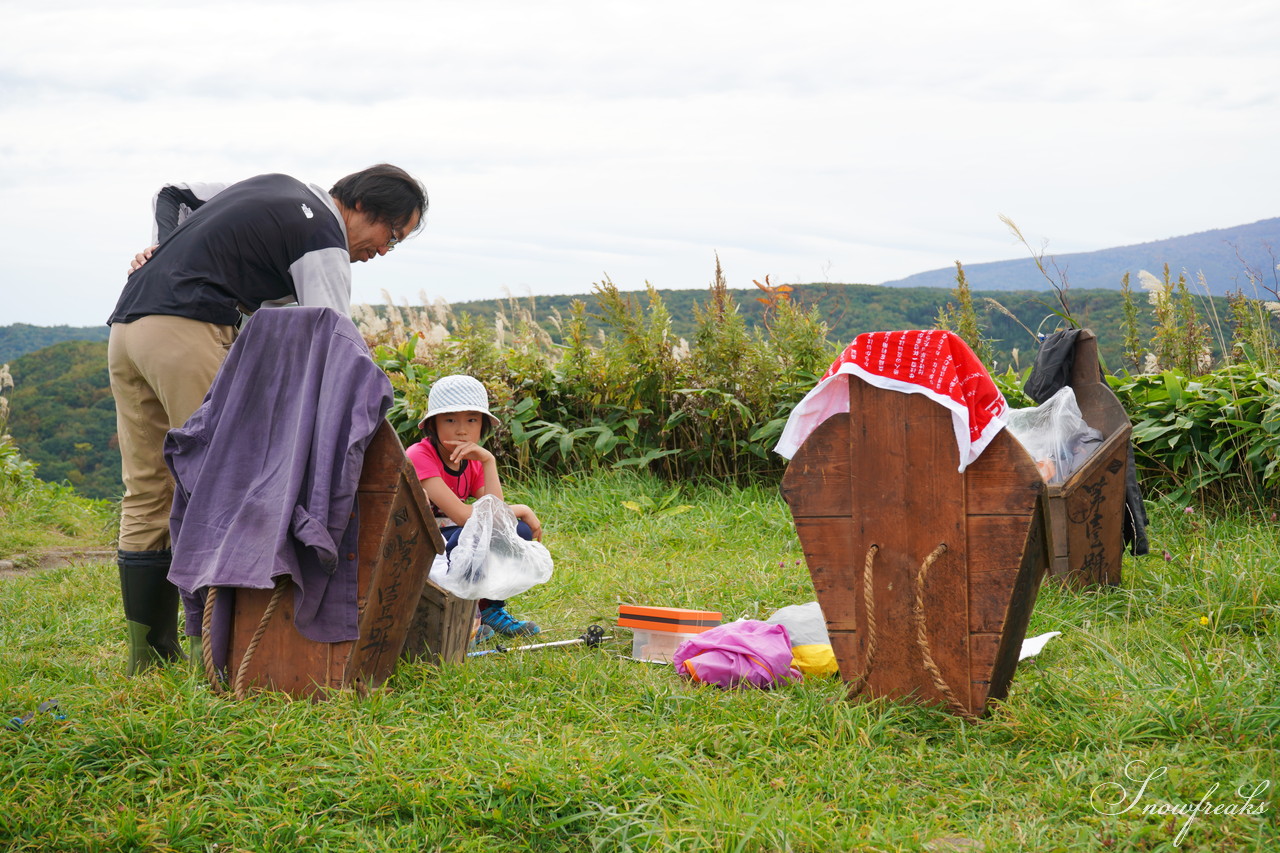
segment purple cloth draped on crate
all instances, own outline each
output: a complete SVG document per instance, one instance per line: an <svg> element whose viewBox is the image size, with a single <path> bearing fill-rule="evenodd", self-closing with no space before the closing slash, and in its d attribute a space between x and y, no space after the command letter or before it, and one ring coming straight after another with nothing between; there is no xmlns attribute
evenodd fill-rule
<svg viewBox="0 0 1280 853"><path fill-rule="evenodd" d="M245 325L200 407L182 427L168 432L164 454L176 483L171 519L173 563L168 577L183 593L187 635L201 634L201 606L208 586L272 589L275 578L287 574L294 586L295 627L306 639L329 643L358 638L356 495L366 449L392 401L392 389L351 320L329 308L292 307L260 310ZM209 639L222 649L230 619L221 602L214 617L221 630Z"/></svg>

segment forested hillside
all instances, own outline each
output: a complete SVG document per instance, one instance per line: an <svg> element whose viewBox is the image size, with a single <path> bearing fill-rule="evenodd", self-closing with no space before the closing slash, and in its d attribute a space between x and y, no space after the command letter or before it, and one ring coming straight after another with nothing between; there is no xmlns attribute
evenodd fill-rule
<svg viewBox="0 0 1280 853"><path fill-rule="evenodd" d="M95 341L107 341L110 328L104 324L90 327L76 327L66 326L44 327L19 323L0 327L0 363L10 362L22 355L36 351L60 342L72 340Z"/></svg>
<svg viewBox="0 0 1280 853"><path fill-rule="evenodd" d="M953 299L951 288L889 288L873 285L843 284L795 284L790 296L800 306L816 308L829 329L831 342L844 344L863 332L934 327L939 311ZM1007 292L975 292L973 296L987 334L993 339L999 365L1030 365L1038 344L1035 334L1052 332L1060 321L1054 312L1063 310L1052 291L1025 291ZM1119 368L1122 348L1123 296L1118 290L1067 290L1066 301L1071 314L1083 326L1093 329L1099 337L1101 351L1108 364ZM509 326L522 311L530 314L557 340L559 332L556 316L568 316L570 304L578 298L586 302L589 314L595 310L594 295L526 297L522 299L455 303L450 307L455 316L466 313L490 323L498 310L502 310ZM691 340L696 326L694 306L706 303L708 290L658 291L670 316L673 335ZM729 290L749 327L764 323L767 307L758 301L761 290ZM1206 313L1217 310L1219 317L1228 317L1225 299L1203 300ZM1144 310L1140 317L1142 337L1150 336L1150 319ZM639 303L648 299L644 292L629 295ZM1142 302L1147 296L1140 292L1134 298ZM1016 321L1005 314L1001 307L1015 316Z"/></svg>
<svg viewBox="0 0 1280 853"><path fill-rule="evenodd" d="M120 494L120 459L116 439L115 410L108 379L105 342L67 341L30 353L9 363L15 386L10 395L9 431L25 456L40 465L36 474L47 482L70 482L82 495L112 499Z"/></svg>
<svg viewBox="0 0 1280 853"><path fill-rule="evenodd" d="M26 457L40 464L38 475L46 481L68 481L86 496L113 498L119 496L119 457L115 439L114 401L110 395L104 341L70 341L51 346L10 361L14 381L10 431ZM790 295L799 305L815 308L830 330L828 337L834 349L862 332L933 327L939 311L953 298L950 288L890 288L868 285L810 284L796 285ZM974 292L974 299L987 335L994 341L997 369L1027 367L1033 362L1037 344L1034 334L1052 332L1059 324L1058 305L1052 292ZM557 341L561 337L557 316L567 316L574 299L587 304L589 324L600 325L589 316L597 310L595 294L460 303L450 306L455 322L465 313L489 326L500 310L509 329L522 315L531 316ZM1120 292L1104 290L1068 290L1066 298L1072 316L1099 335L1101 352L1111 370L1121 368L1123 301ZM658 291L670 319L672 335L692 340L696 329L695 306L707 304L708 290ZM759 289L729 291L749 327L765 323L767 308L757 300ZM1203 318L1224 320L1230 314L1223 298L1199 300ZM44 330L37 327L9 327L0 331L23 330L23 340L38 340L38 332L75 333L73 329ZM643 291L625 296L645 305L649 297ZM1150 324L1149 312L1143 310L1141 322ZM1149 324L1140 334L1145 339L1151 335Z"/></svg>

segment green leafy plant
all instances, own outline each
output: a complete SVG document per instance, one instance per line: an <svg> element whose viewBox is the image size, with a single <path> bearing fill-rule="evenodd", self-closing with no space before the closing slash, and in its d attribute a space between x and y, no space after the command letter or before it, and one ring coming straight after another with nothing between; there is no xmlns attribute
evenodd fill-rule
<svg viewBox="0 0 1280 853"><path fill-rule="evenodd" d="M1141 363L1144 350L1141 338L1137 306L1133 298L1129 272L1125 272L1121 281L1121 291L1123 298L1124 314L1121 328L1123 337L1123 358L1128 369L1137 369Z"/></svg>
<svg viewBox="0 0 1280 853"><path fill-rule="evenodd" d="M6 432L9 412L9 402L4 393L13 388L13 380L7 363L0 366L0 485L12 487L33 478L36 468L35 464L22 457L12 439Z"/></svg>
<svg viewBox="0 0 1280 853"><path fill-rule="evenodd" d="M1251 364L1236 364L1193 378L1175 369L1156 374L1110 377L1108 381L1133 420L1133 440L1139 465L1145 479L1165 492L1172 501L1223 499L1235 494L1273 503L1280 488L1280 375Z"/></svg>
<svg viewBox="0 0 1280 853"><path fill-rule="evenodd" d="M606 468L632 468L652 471L668 479L713 478L739 481L780 476L783 461L770 452L788 413L835 356L817 312L796 305L781 286L771 286L767 326L748 331L718 264L706 303L692 307L696 322L691 342L672 333L672 318L658 292L649 286L642 295L624 293L608 278L594 286L596 313L589 315L584 301L573 302L567 315L552 318L560 338L556 340L535 320L532 305L511 304L488 325L466 315L454 319L431 313L432 329L415 329L425 315L408 312L399 327L372 310L356 312L369 327L376 359L390 377L397 397L389 415L404 441L415 440L430 383L443 374L462 371L478 377L489 390L492 408L504 425L492 438L489 445L524 469L563 475ZM589 323L597 323L597 335L588 334Z"/></svg>
<svg viewBox="0 0 1280 853"><path fill-rule="evenodd" d="M674 490L654 498L647 494L640 494L633 500L622 500L622 506L631 512L642 515L650 515L661 518L682 514L694 509L693 505L678 503L680 496L679 491Z"/></svg>
<svg viewBox="0 0 1280 853"><path fill-rule="evenodd" d="M1231 361L1252 363L1267 368L1280 368L1280 336L1277 332L1277 319L1280 315L1280 302L1250 298L1239 290L1229 296L1229 308L1232 325L1232 339L1228 354ZM1274 290L1271 295L1276 296Z"/></svg>

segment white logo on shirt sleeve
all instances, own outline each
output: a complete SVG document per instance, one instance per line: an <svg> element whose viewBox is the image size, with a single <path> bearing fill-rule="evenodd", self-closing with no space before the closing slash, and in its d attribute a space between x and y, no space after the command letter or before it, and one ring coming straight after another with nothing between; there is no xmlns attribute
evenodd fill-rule
<svg viewBox="0 0 1280 853"><path fill-rule="evenodd" d="M301 204L301 208L306 218L311 219L314 215L311 209L305 204Z"/></svg>

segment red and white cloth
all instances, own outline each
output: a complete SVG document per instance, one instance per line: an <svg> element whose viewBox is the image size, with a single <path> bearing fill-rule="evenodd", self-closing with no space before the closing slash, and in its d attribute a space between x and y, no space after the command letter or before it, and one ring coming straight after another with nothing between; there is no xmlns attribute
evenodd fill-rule
<svg viewBox="0 0 1280 853"><path fill-rule="evenodd" d="M976 459L1004 426L1007 403L988 372L962 338L941 329L866 333L857 337L834 362L814 388L794 407L774 451L790 460L807 437L827 418L849 410L848 375L852 374L881 389L923 394L951 411L962 471Z"/></svg>

